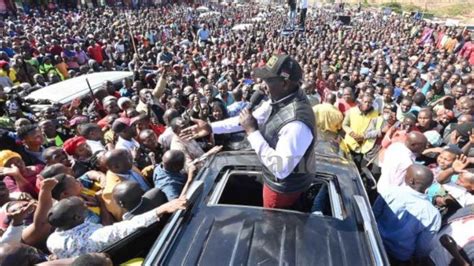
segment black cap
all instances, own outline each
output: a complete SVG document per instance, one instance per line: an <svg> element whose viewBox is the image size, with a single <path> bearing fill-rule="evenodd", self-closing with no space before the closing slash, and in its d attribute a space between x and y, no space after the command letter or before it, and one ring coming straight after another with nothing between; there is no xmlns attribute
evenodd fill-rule
<svg viewBox="0 0 474 266"><path fill-rule="evenodd" d="M256 68L254 71L257 78L265 79L277 77L281 77L292 81L297 82L301 81L303 76L302 70L298 62L288 55L273 55L268 61L265 66L260 68Z"/></svg>

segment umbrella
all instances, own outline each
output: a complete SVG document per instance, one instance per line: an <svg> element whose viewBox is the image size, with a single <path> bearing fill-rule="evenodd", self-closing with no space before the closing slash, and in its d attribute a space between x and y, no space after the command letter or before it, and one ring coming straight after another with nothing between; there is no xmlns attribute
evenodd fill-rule
<svg viewBox="0 0 474 266"><path fill-rule="evenodd" d="M220 12L212 11L208 12L205 12L200 14L199 17L201 18L205 17L220 16L221 14Z"/></svg>
<svg viewBox="0 0 474 266"><path fill-rule="evenodd" d="M204 6L201 6L195 9L200 12L205 12L209 11L209 8L208 8Z"/></svg>
<svg viewBox="0 0 474 266"><path fill-rule="evenodd" d="M239 25L235 25L232 29L232 30L237 31L244 31L251 28L254 25L250 24L237 24Z"/></svg>

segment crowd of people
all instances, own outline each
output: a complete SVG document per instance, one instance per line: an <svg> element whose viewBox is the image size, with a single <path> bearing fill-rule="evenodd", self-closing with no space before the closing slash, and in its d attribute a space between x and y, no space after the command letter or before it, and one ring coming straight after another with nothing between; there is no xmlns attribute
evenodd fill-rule
<svg viewBox="0 0 474 266"><path fill-rule="evenodd" d="M0 22L0 218L0 264L10 265L21 260L28 265L46 261L90 265L95 262L111 265L110 259L98 252L140 228L148 226L168 214L187 207L186 191L204 160L246 136L235 134L211 134L189 136L189 126L239 117L252 147L256 139L249 134L259 128L251 119L251 96L260 95L269 103L268 89L275 95L274 80L257 78L254 69L266 66L288 54L301 68L301 80L294 80L314 110L316 138L337 144L341 151L350 155L363 175L373 206L374 213L387 253L394 263L404 263L430 256L435 262L444 259L436 244L440 232L450 231L460 247L473 246L473 220L457 215L459 210L472 209L474 188L474 119L474 45L471 32L462 27L449 27L395 14L385 14L377 10L346 10L344 14L352 17L351 27L341 23L331 8L308 9L306 3L300 24L305 29L288 36L279 34L287 20L287 9L276 6L236 5L214 5L204 17L194 5L168 5L130 10L110 8L85 9L80 11L46 10L24 14L20 12ZM42 101L48 105L39 111L31 107L37 103L24 97L46 86L89 73L118 70L132 71L134 75L118 84L108 81L99 90L64 105ZM250 23L251 27L235 29L241 23ZM231 130L222 122L220 132Z"/></svg>

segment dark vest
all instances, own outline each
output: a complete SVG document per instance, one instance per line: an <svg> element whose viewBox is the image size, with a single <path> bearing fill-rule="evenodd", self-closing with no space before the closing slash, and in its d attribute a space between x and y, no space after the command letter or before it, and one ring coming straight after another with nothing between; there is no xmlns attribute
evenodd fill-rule
<svg viewBox="0 0 474 266"><path fill-rule="evenodd" d="M316 136L314 131L315 125L315 118L314 113L305 93L300 88L297 92L277 102L271 104L271 113L264 125L258 128L270 147L275 148L279 139L278 134L281 128L292 121L301 121L311 129L313 133L313 141L291 174L282 180L277 179L265 166L263 169L264 182L273 190L277 192L284 193L298 192L306 190L311 183L312 178L312 174L315 170L314 164L315 156L313 151Z"/></svg>

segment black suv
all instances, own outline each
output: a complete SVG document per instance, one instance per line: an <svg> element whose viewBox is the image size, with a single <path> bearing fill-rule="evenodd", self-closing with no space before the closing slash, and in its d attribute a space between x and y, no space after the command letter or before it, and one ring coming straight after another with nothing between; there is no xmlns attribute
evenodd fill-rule
<svg viewBox="0 0 474 266"><path fill-rule="evenodd" d="M143 265L385 265L389 264L362 181L354 164L344 156L339 155L328 142L319 142L316 146L317 162L312 185L301 201L299 210L268 209L262 208L262 181L261 164L253 151L242 151L222 152L208 160L196 177L188 193L190 207L184 211L179 211L171 216L148 253ZM315 211L312 205L316 197L319 208Z"/></svg>

